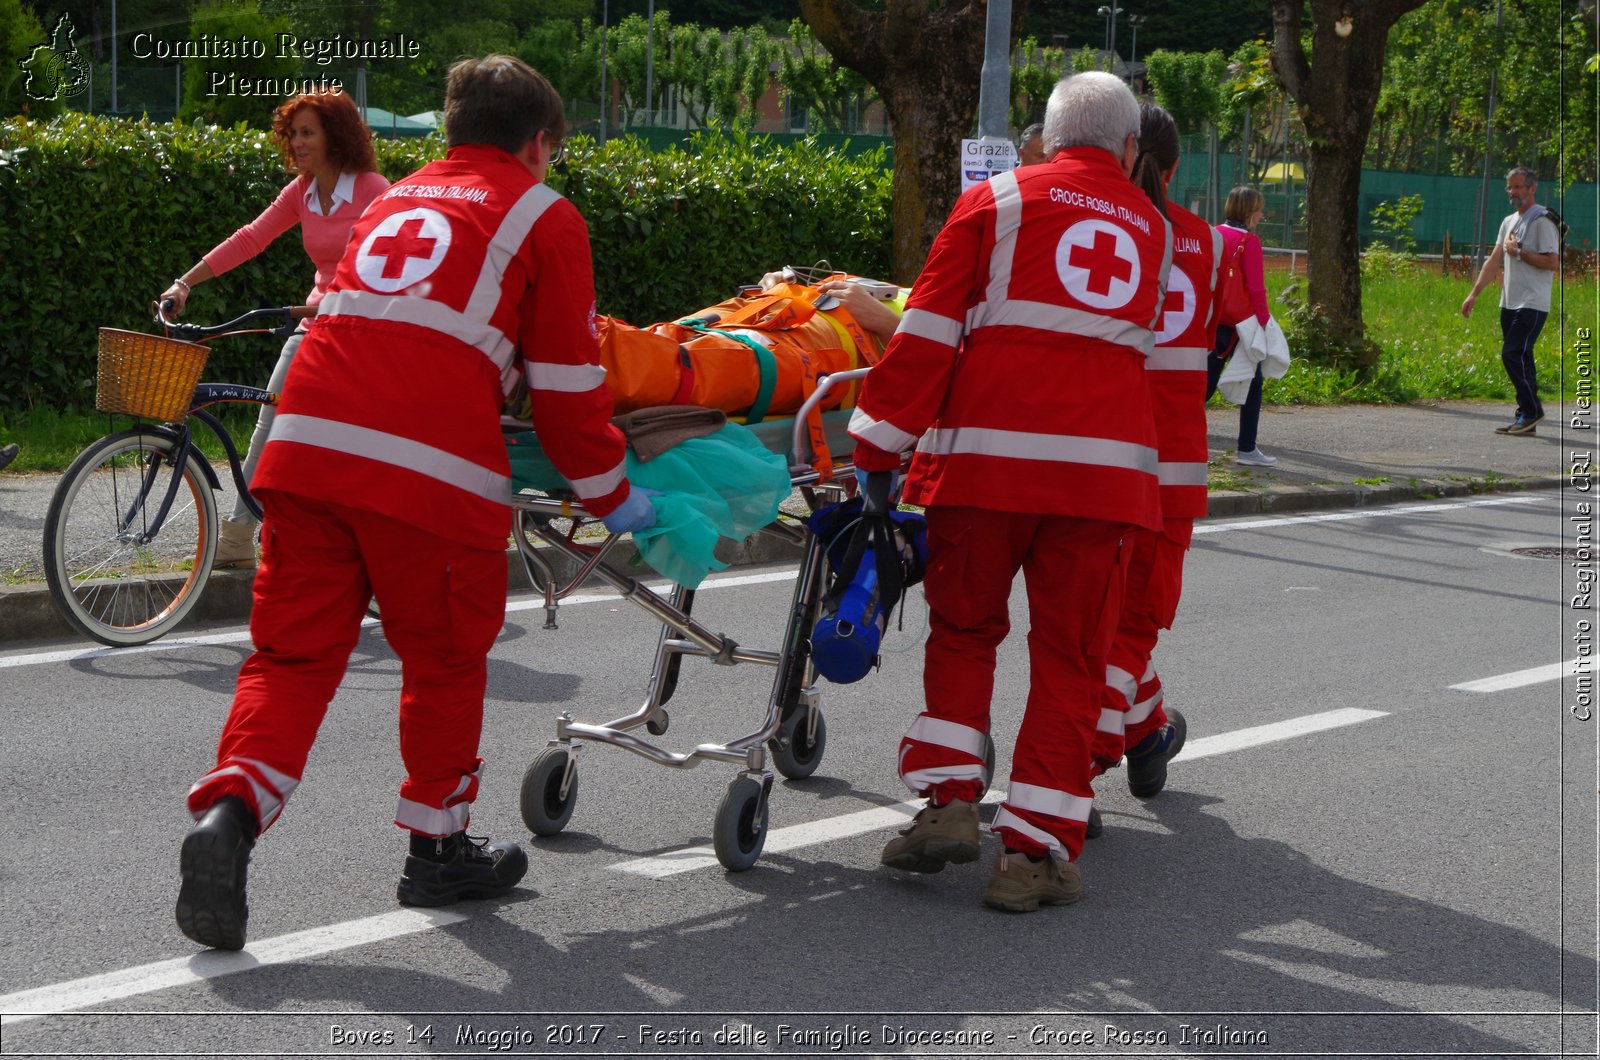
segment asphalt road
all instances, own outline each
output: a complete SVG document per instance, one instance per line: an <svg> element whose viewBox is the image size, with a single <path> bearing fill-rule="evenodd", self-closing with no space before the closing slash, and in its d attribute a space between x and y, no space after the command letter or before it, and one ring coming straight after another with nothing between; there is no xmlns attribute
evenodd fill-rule
<svg viewBox="0 0 1600 1060"><path fill-rule="evenodd" d="M751 871L734 875L680 852L707 843L731 765L669 771L609 746L585 749L575 816L564 834L532 843L533 870L512 898L419 915L394 903L404 843L390 822L400 773L395 734L396 662L375 629L364 637L299 790L252 863L250 945L242 956L198 952L172 925L183 791L206 768L248 640L236 627L120 653L61 643L0 652L0 720L7 738L0 784L0 999L4 1055L735 1055L954 1056L1595 1054L1596 722L1573 717L1574 679L1525 672L1575 658L1568 563L1513 555L1512 548L1561 545L1573 498L1542 492L1354 511L1210 521L1195 540L1179 622L1157 653L1171 704L1187 712L1191 741L1156 800L1132 800L1118 772L1100 782L1106 833L1085 851L1083 902L1026 915L997 914L979 904L990 857L925 878L881 871L876 854L895 826L858 817L908 798L891 771L896 741L920 703L920 596L914 596L879 674L823 693L831 743L818 777L774 788L768 851ZM561 630L543 631L540 610L514 610L492 658L484 754L489 762L473 830L527 841L517 808L519 777L566 709L591 722L622 714L640 699L655 632L640 610L597 598L563 610ZM676 750L752 728L766 703L770 671L686 661L665 743ZM737 568L700 595L700 615L752 647L775 647L792 585L783 569ZM1017 633L1001 653L995 730L1014 733L1027 682L1020 592ZM1489 691L1454 687L1507 674Z"/></svg>

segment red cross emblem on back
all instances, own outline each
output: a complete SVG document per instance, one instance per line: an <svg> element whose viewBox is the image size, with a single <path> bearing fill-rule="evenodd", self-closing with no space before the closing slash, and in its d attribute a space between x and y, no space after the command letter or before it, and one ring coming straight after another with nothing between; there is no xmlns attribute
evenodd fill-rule
<svg viewBox="0 0 1600 1060"><path fill-rule="evenodd" d="M1132 278L1133 264L1116 255L1117 239L1113 234L1101 231L1094 234L1092 247L1073 245L1068 262L1076 268L1085 269L1088 273L1088 289L1094 293L1103 296L1109 293L1113 279L1126 281Z"/></svg>
<svg viewBox="0 0 1600 1060"><path fill-rule="evenodd" d="M423 221L417 217L404 221L396 235L378 237L372 241L370 252L373 257L385 258L382 274L385 279L397 279L402 275L408 258L430 258L437 240L421 236Z"/></svg>
<svg viewBox="0 0 1600 1060"><path fill-rule="evenodd" d="M414 287L433 273L445 258L452 240L452 231L448 217L432 207L418 207L382 217L364 237L355 258L356 271L363 285L379 293L393 293Z"/></svg>
<svg viewBox="0 0 1600 1060"><path fill-rule="evenodd" d="M1128 305L1139 291L1142 271L1138 247L1133 236L1121 226L1106 218L1094 217L1080 220L1070 225L1062 235L1056 249L1055 262L1058 276L1068 296L1092 310L1117 311Z"/></svg>

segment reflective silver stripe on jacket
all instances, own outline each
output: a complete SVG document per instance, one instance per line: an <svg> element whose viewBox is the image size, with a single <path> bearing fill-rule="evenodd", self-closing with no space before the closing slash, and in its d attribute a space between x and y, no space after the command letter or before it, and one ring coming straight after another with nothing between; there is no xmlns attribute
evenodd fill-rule
<svg viewBox="0 0 1600 1060"><path fill-rule="evenodd" d="M1207 370L1206 359L1210 354L1210 350L1198 347L1158 346L1153 349L1146 364L1147 369L1154 371L1194 371L1203 372Z"/></svg>
<svg viewBox="0 0 1600 1060"><path fill-rule="evenodd" d="M905 333L954 347L958 346L963 332L963 325L961 321L923 309L906 308L895 333Z"/></svg>
<svg viewBox="0 0 1600 1060"><path fill-rule="evenodd" d="M981 303L972 310L968 319L968 332L982 327L999 326L1025 327L1069 335L1096 338L1147 353L1153 348L1154 334L1149 328L1113 317L1076 308L1032 301L1010 300L997 303L989 301Z"/></svg>
<svg viewBox="0 0 1600 1060"><path fill-rule="evenodd" d="M993 196L995 212L995 241L990 260L989 281L983 302L1003 306L1008 300L1009 285L1012 277L1017 234L1021 224L1021 197L1015 171L1008 171L991 178L989 186Z"/></svg>
<svg viewBox="0 0 1600 1060"><path fill-rule="evenodd" d="M308 415L279 413L274 420L270 442L292 441L348 453L378 462L407 469L497 503L510 503L510 478L464 458L418 441L355 425Z"/></svg>
<svg viewBox="0 0 1600 1060"><path fill-rule="evenodd" d="M626 467L625 461L621 461L612 468L602 473L584 478L569 481L575 492L582 498L590 498L603 497L615 490L625 478Z"/></svg>
<svg viewBox="0 0 1600 1060"><path fill-rule="evenodd" d="M967 454L1092 465L1132 470L1155 475L1159 464L1157 450L1146 446L1109 439L1024 432L974 427L934 427L923 436L917 446L919 452L943 455Z"/></svg>
<svg viewBox="0 0 1600 1060"><path fill-rule="evenodd" d="M1205 487L1208 483L1208 465L1203 462L1160 462L1157 468L1158 483L1163 486L1192 486Z"/></svg>
<svg viewBox="0 0 1600 1060"><path fill-rule="evenodd" d="M319 305L318 317L350 316L368 320L392 321L426 328L449 336L476 348L494 364L497 373L503 377L515 364L515 346L502 332L483 321L476 320L441 303L427 299L354 290L340 290L328 294Z"/></svg>
<svg viewBox="0 0 1600 1060"><path fill-rule="evenodd" d="M543 214L560 196L541 182L527 190L505 215L487 247L484 266L464 311L469 319L487 323L492 317L501 300L503 279L510 264L525 243L533 226Z"/></svg>
<svg viewBox="0 0 1600 1060"><path fill-rule="evenodd" d="M852 414L848 428L850 433L889 453L901 453L911 449L917 443L917 436L904 432L888 422L874 419L858 406Z"/></svg>
<svg viewBox="0 0 1600 1060"><path fill-rule="evenodd" d="M606 374L604 367L590 364L571 365L530 362L527 371L530 389L548 391L574 393L590 391L604 385Z"/></svg>

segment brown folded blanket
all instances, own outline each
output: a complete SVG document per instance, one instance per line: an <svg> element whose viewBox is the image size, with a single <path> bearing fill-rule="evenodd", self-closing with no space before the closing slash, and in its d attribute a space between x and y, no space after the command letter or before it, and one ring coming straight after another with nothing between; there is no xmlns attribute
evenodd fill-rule
<svg viewBox="0 0 1600 1060"><path fill-rule="evenodd" d="M640 461L649 461L682 441L714 433L727 423L727 414L721 410L687 405L668 405L644 408L615 417L612 422L620 429Z"/></svg>

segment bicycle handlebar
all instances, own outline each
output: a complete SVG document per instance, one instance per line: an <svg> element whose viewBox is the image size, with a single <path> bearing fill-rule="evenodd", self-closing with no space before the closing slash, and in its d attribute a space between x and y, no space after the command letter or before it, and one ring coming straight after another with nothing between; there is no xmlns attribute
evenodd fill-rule
<svg viewBox="0 0 1600 1060"><path fill-rule="evenodd" d="M208 326L177 322L167 316L174 306L173 299L164 299L156 305L154 322L168 332L172 337L187 341L195 341L245 329L248 325L267 320L282 321L278 326L266 329L272 336L282 338L292 334L301 318L315 315L315 307L303 306L262 308L247 312L225 323Z"/></svg>

